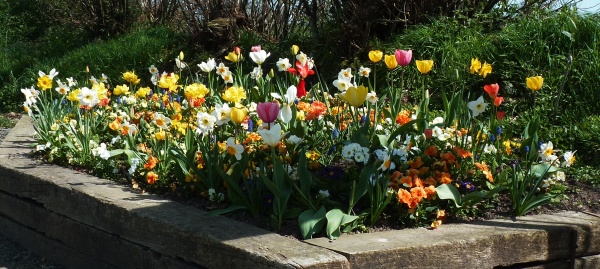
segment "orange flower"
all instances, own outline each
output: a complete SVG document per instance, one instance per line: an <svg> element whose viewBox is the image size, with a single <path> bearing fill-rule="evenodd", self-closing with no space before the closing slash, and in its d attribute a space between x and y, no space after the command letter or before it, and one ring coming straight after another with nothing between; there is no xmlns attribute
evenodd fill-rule
<svg viewBox="0 0 600 269"><path fill-rule="evenodd" d="M307 117L306 115L306 120L309 120L316 119L325 114L326 110L327 109L325 104L319 101L314 101L310 106L308 113Z"/></svg>
<svg viewBox="0 0 600 269"><path fill-rule="evenodd" d="M452 182L452 179L449 173L443 172L439 172L435 174L438 178L438 181L442 184L448 184Z"/></svg>
<svg viewBox="0 0 600 269"><path fill-rule="evenodd" d="M404 111L399 112L395 120L397 124L402 125L407 123L411 121L411 112L407 110L402 110Z"/></svg>
<svg viewBox="0 0 600 269"><path fill-rule="evenodd" d="M310 104L306 102L300 101L296 106L298 110L301 110L307 112L309 111Z"/></svg>
<svg viewBox="0 0 600 269"><path fill-rule="evenodd" d="M115 120L110 123L109 124L109 128L114 131L119 131L121 129L121 125L119 121L118 120L117 118L116 120Z"/></svg>
<svg viewBox="0 0 600 269"><path fill-rule="evenodd" d="M149 172L146 176L147 183L152 185L153 184L158 180L158 175L155 173L151 171L152 172Z"/></svg>
<svg viewBox="0 0 600 269"><path fill-rule="evenodd" d="M450 152L446 152L448 153L444 153L440 154L441 159L444 161L448 162L450 164L454 164L456 160L456 156Z"/></svg>
<svg viewBox="0 0 600 269"><path fill-rule="evenodd" d="M473 156L471 152L463 149L457 146L453 148L454 149L458 156L462 158L468 158Z"/></svg>
<svg viewBox="0 0 600 269"><path fill-rule="evenodd" d="M423 183L422 181L419 177L415 177L414 180L414 186L417 187L421 187L421 188L423 187Z"/></svg>
<svg viewBox="0 0 600 269"><path fill-rule="evenodd" d="M483 173L486 177L487 180L491 183L495 182L494 181L492 173L488 171L483 171Z"/></svg>
<svg viewBox="0 0 600 269"><path fill-rule="evenodd" d="M433 229L435 229L442 225L442 221L440 220L436 220L432 222L431 227Z"/></svg>
<svg viewBox="0 0 600 269"><path fill-rule="evenodd" d="M423 164L421 157L420 156L418 157L414 160L411 163L411 168L416 169L422 166Z"/></svg>
<svg viewBox="0 0 600 269"><path fill-rule="evenodd" d="M426 194L425 198L429 200L431 200L434 196L436 193L436 189L433 185L429 185L429 186L424 188L424 190Z"/></svg>
<svg viewBox="0 0 600 269"><path fill-rule="evenodd" d="M423 175L427 173L429 171L429 167L425 166L424 166L420 168L419 171L419 175Z"/></svg>
<svg viewBox="0 0 600 269"><path fill-rule="evenodd" d="M408 176L405 176L400 179L399 183L408 187L412 187L413 186L413 182L412 177Z"/></svg>
<svg viewBox="0 0 600 269"><path fill-rule="evenodd" d="M144 165L144 169L149 170L150 170L154 169L159 161L156 157L152 156L150 156L147 161Z"/></svg>
<svg viewBox="0 0 600 269"><path fill-rule="evenodd" d="M400 173L402 172L396 171L392 173L390 180L393 181L397 180L402 174Z"/></svg>
<svg viewBox="0 0 600 269"><path fill-rule="evenodd" d="M437 181L434 178L430 177L426 179L423 183L426 185L432 186L436 186L437 185Z"/></svg>
<svg viewBox="0 0 600 269"><path fill-rule="evenodd" d="M426 194L425 190L421 187L413 187L415 188L411 188L410 193L412 197L413 200L418 204L422 199L426 197L427 194Z"/></svg>
<svg viewBox="0 0 600 269"><path fill-rule="evenodd" d="M428 156L433 157L437 156L438 152L438 150L436 146L435 145L431 145L425 150L425 154Z"/></svg>
<svg viewBox="0 0 600 269"><path fill-rule="evenodd" d="M411 200L411 193L404 189L400 189L397 194L398 201L401 203L409 204Z"/></svg>
<svg viewBox="0 0 600 269"><path fill-rule="evenodd" d="M475 162L474 164L477 169L481 171L489 171L489 169L486 163L484 162L480 162L482 163Z"/></svg>

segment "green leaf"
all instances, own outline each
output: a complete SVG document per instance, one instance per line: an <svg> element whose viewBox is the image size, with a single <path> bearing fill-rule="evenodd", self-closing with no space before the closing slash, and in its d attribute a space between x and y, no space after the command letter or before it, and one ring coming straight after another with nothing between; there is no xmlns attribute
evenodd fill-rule
<svg viewBox="0 0 600 269"><path fill-rule="evenodd" d="M341 234L340 229L343 225L345 225L357 219L359 216L354 216L343 213L340 209L333 209L326 213L327 223L326 232L329 238L332 239L338 238Z"/></svg>
<svg viewBox="0 0 600 269"><path fill-rule="evenodd" d="M325 222L326 211L324 207L321 207L318 211L312 210L314 209L309 209L301 213L298 217L298 222L299 226L303 239L307 239L312 238L312 234L313 235L321 230Z"/></svg>
<svg viewBox="0 0 600 269"><path fill-rule="evenodd" d="M462 203L461 200L461 196L459 192L456 188L456 187L450 184L442 184L436 188L436 192L439 198L442 199L449 200L447 199L454 201L455 205L459 208L460 208Z"/></svg>
<svg viewBox="0 0 600 269"><path fill-rule="evenodd" d="M548 173L552 173L557 171L561 169L559 168L546 163L542 163L540 164L536 164L531 166L531 174L535 176L537 178L546 177L544 176Z"/></svg>
<svg viewBox="0 0 600 269"><path fill-rule="evenodd" d="M208 212L207 212L203 215L208 216L213 216L220 215L228 213L242 209L246 209L246 207L241 205L232 205L228 207L223 209L215 210Z"/></svg>

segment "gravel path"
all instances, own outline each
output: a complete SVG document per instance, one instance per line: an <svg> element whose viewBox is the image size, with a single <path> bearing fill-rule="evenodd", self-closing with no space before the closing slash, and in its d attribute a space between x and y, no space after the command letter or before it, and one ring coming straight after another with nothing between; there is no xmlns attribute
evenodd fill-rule
<svg viewBox="0 0 600 269"><path fill-rule="evenodd" d="M52 263L24 248L8 239L0 234L0 269L59 269L64 267ZM1 128L0 131L0 142L4 140L10 129Z"/></svg>

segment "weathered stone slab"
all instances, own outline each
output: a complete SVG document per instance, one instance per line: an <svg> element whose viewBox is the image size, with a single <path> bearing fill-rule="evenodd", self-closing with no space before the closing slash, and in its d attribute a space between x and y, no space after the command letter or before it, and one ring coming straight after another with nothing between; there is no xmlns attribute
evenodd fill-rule
<svg viewBox="0 0 600 269"><path fill-rule="evenodd" d="M561 260L600 253L600 217L583 213L571 212L558 213L560 214L529 216L515 220L497 220L477 222L470 224L444 225L435 231L422 228L365 234L342 237L334 241L321 238L306 240L307 243L333 250L346 256L354 268L394 267L399 265L411 268L484 268L496 266L507 266L512 264Z"/></svg>

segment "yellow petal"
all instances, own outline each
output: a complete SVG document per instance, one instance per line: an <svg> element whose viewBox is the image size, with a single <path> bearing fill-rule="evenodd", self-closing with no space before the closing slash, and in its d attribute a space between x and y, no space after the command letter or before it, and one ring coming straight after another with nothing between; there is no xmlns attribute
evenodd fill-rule
<svg viewBox="0 0 600 269"><path fill-rule="evenodd" d="M415 61L418 71L423 74L427 74L432 69L433 65L434 62L431 60L417 60Z"/></svg>

